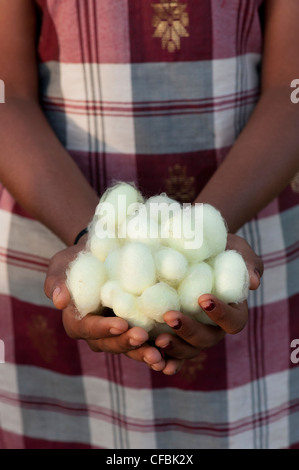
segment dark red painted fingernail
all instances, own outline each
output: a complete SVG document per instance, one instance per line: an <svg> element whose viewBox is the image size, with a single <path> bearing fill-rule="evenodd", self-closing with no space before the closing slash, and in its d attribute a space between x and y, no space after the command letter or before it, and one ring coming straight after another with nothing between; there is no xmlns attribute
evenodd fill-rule
<svg viewBox="0 0 299 470"><path fill-rule="evenodd" d="M165 359L166 355L166 354L162 348L159 348L159 349L162 359Z"/></svg>
<svg viewBox="0 0 299 470"><path fill-rule="evenodd" d="M182 325L182 321L179 319L177 319L172 326L173 329L178 330L180 329Z"/></svg>
<svg viewBox="0 0 299 470"><path fill-rule="evenodd" d="M164 352L170 351L173 347L173 345L171 341L164 347L160 349Z"/></svg>
<svg viewBox="0 0 299 470"><path fill-rule="evenodd" d="M202 302L201 306L204 310L210 312L214 310L216 306L214 302L212 301L208 301L203 303Z"/></svg>

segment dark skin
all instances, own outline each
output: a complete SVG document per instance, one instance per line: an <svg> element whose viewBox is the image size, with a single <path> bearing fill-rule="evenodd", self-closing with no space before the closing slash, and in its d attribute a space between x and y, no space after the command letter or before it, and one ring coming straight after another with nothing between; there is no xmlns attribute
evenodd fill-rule
<svg viewBox="0 0 299 470"><path fill-rule="evenodd" d="M127 322L118 317L103 317L91 314L79 321L65 284L65 270L70 260L85 246L86 236L82 238L76 247L71 246L78 232L90 222L99 199L56 137L46 120L37 100L38 83L35 44L35 13L32 0L3 0L0 4L0 62L1 78L6 84L6 105L0 107L0 135L2 150L0 157L0 180L23 207L56 234L68 247L51 260L45 284L45 293L62 312L62 319L67 334L73 338L86 340L92 350L126 354L130 358L147 363L150 367L167 375L177 372L185 359L195 357L201 350L215 345L227 334L236 334L245 327L248 317L247 302L237 305L225 305L213 296L207 294L199 298L199 304L204 308L212 303L216 306L207 313L219 327L204 326L177 312L167 312L163 318L171 327L175 327L176 336L164 334L156 338L156 347L147 343L148 335L141 327L128 328ZM299 5L297 0L289 0L287 9L284 0L268 0L267 5L265 43L263 62L261 97L249 122L222 164L198 196L195 202L207 202L218 208L226 219L229 229L228 247L240 251L247 263L250 276L250 289L258 289L263 271L262 262L245 241L234 234L237 230L283 190L299 168L298 109L290 102L290 82L296 77L299 66L299 37L297 33L297 19L299 15ZM167 355L160 353L165 348Z"/></svg>
<svg viewBox="0 0 299 470"><path fill-rule="evenodd" d="M101 316L90 314L78 321L75 309L65 283L65 269L67 264L85 247L87 235L85 235L78 245L68 248L59 253L51 260L45 285L45 292L53 301L55 306L63 312L63 324L68 335L74 339L84 339L95 353L103 351L118 354L122 353L133 359L147 363L153 369L170 376L179 370L184 360L197 356L201 350L211 347L216 344L227 334L236 334L245 327L248 317L248 309L246 301L240 304L226 305L214 296L206 294L199 298L199 303L202 308L209 307L213 301L215 307L212 312L206 311L209 317L220 326L216 327L201 324L177 311L167 312L164 316L165 322L172 327L177 336L162 334L158 336L155 343L156 347L148 343L148 333L140 327L128 328L127 322L121 318ZM250 289L258 288L263 270L263 265L261 260L252 250L245 240L233 234L229 234L227 248L237 249L243 256L246 261L250 277Z"/></svg>

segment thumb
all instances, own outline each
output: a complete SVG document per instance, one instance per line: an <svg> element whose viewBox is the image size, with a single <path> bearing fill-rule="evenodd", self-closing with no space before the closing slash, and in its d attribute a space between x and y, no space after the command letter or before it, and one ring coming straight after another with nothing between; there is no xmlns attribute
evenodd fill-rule
<svg viewBox="0 0 299 470"><path fill-rule="evenodd" d="M67 307L71 300L71 296L66 285L66 270L70 262L75 256L77 251L72 248L68 248L56 254L51 260L49 264L48 270L44 284L44 291L47 297L51 299L57 309L62 310Z"/></svg>
<svg viewBox="0 0 299 470"><path fill-rule="evenodd" d="M53 291L52 294L51 299L55 307L60 310L64 310L69 304L71 300L71 297L66 285L61 283L61 284L56 286Z"/></svg>

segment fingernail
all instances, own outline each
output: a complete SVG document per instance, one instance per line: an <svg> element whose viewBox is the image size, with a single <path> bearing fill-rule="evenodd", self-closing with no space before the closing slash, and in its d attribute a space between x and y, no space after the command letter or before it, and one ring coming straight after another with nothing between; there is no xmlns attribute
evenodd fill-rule
<svg viewBox="0 0 299 470"><path fill-rule="evenodd" d="M171 328L176 329L174 330L178 330L180 329L182 325L182 321L179 319L177 319L170 323Z"/></svg>
<svg viewBox="0 0 299 470"><path fill-rule="evenodd" d="M160 347L160 349L164 352L166 352L172 349L173 347L173 345L171 341L163 347Z"/></svg>
<svg viewBox="0 0 299 470"><path fill-rule="evenodd" d="M129 341L130 345L134 347L141 346L142 342L139 340L134 339L136 338L130 338Z"/></svg>
<svg viewBox="0 0 299 470"><path fill-rule="evenodd" d="M125 332L123 331L125 330L121 330L113 327L110 330L110 334L115 335L119 335Z"/></svg>
<svg viewBox="0 0 299 470"><path fill-rule="evenodd" d="M152 363L151 361L144 357L143 360L147 365L151 367Z"/></svg>
<svg viewBox="0 0 299 470"><path fill-rule="evenodd" d="M150 366L152 370L156 371L160 371L161 369L161 368L158 364L154 364Z"/></svg>
<svg viewBox="0 0 299 470"><path fill-rule="evenodd" d="M216 306L214 302L212 301L205 301L200 304L202 308L206 311L210 312L214 310Z"/></svg>
<svg viewBox="0 0 299 470"><path fill-rule="evenodd" d="M258 278L259 281L261 277L261 275L258 269L256 268L255 267L254 272Z"/></svg>
<svg viewBox="0 0 299 470"><path fill-rule="evenodd" d="M163 360L164 359L165 361L166 356L166 352L161 348L159 348L160 353Z"/></svg>
<svg viewBox="0 0 299 470"><path fill-rule="evenodd" d="M58 287L56 287L53 292L52 295L52 301L55 302L59 296L61 292L61 289Z"/></svg>

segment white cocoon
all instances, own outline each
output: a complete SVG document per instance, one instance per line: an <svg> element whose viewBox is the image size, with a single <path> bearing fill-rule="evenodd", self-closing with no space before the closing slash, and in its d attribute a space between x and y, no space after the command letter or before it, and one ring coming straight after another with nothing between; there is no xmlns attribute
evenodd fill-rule
<svg viewBox="0 0 299 470"><path fill-rule="evenodd" d="M137 326L142 328L148 332L152 330L155 325L155 321L151 319L147 316L143 314L144 313L137 309L126 319L130 327Z"/></svg>
<svg viewBox="0 0 299 470"><path fill-rule="evenodd" d="M164 220L165 221L177 211L180 210L181 206L178 202L173 199L169 198L164 192L159 195L153 196L147 199L145 205L147 209L149 217L154 220L159 224Z"/></svg>
<svg viewBox="0 0 299 470"><path fill-rule="evenodd" d="M105 237L103 233L100 238L99 234L95 233L91 235L89 239L88 244L90 250L93 255L99 259L104 262L108 254L113 250L114 250L120 246L120 244L117 238L111 232L107 232Z"/></svg>
<svg viewBox="0 0 299 470"><path fill-rule="evenodd" d="M136 298L134 295L117 288L113 292L112 307L115 315L124 319L129 318L133 314L137 307Z"/></svg>
<svg viewBox="0 0 299 470"><path fill-rule="evenodd" d="M172 286L176 286L185 276L188 268L188 262L184 255L177 251L171 248L167 247L161 247L154 255L154 260L155 260L157 276L160 281L164 281L172 285Z"/></svg>
<svg viewBox="0 0 299 470"><path fill-rule="evenodd" d="M104 263L105 268L107 273L107 277L112 280L117 280L119 275L119 270L120 254L120 250L119 248L112 251L110 251L105 260Z"/></svg>
<svg viewBox="0 0 299 470"><path fill-rule="evenodd" d="M204 323L213 323L198 305L198 298L203 294L212 292L218 297L226 302L240 302L248 295L249 276L243 258L235 252L224 252L227 240L227 227L219 211L207 204L184 207L164 193L144 200L141 194L132 184L118 183L104 193L96 209L93 219L89 225L88 251L81 252L69 267L67 274L67 284L75 304L81 316L97 311L102 306L112 308L117 316L125 318L131 326L136 325L157 334L163 321L163 315L170 310L179 310ZM215 273L215 286L213 286L213 269ZM208 260L211 266L203 261Z"/></svg>
<svg viewBox="0 0 299 470"><path fill-rule="evenodd" d="M213 293L221 300L226 303L236 303L241 302L247 298L249 286L249 275L246 264L242 256L234 250L227 250L217 255L213 261L214 281L214 286Z"/></svg>
<svg viewBox="0 0 299 470"><path fill-rule="evenodd" d="M181 311L186 314L192 316L196 316L200 313L204 313L198 303L198 299L201 295L213 292L212 291L213 285L213 272L211 267L205 262L203 262L196 264L192 265L189 269L186 276L179 286L178 289L178 293L180 298L181 306Z"/></svg>
<svg viewBox="0 0 299 470"><path fill-rule="evenodd" d="M204 260L208 254L207 250L203 243L203 232L202 221L199 217L198 210L195 206L188 206L178 211L162 225L162 239L165 244L184 255L189 262L196 262Z"/></svg>
<svg viewBox="0 0 299 470"><path fill-rule="evenodd" d="M130 241L138 241L147 245L153 249L159 248L160 242L160 229L158 223L154 220L149 218L146 210L142 210L136 214L126 218L122 223L119 230L119 237L124 238Z"/></svg>
<svg viewBox="0 0 299 470"><path fill-rule="evenodd" d="M225 222L219 211L212 206L207 204L202 204L202 213L199 205L185 208L178 212L164 224L162 234L169 236L165 241L166 244L180 252L191 262L201 262L225 249L227 240L227 230Z"/></svg>
<svg viewBox="0 0 299 470"><path fill-rule="evenodd" d="M155 265L152 253L149 247L139 242L131 242L121 247L119 269L119 279L123 290L136 295L140 295L148 287L152 285L156 282L156 276Z"/></svg>
<svg viewBox="0 0 299 470"><path fill-rule="evenodd" d="M81 317L83 317L87 314L97 311L100 306L101 296L101 288L105 281L106 276L103 263L89 252L81 251L73 262L71 262L67 271L67 286L77 309Z"/></svg>
<svg viewBox="0 0 299 470"><path fill-rule="evenodd" d="M119 183L114 186L106 190L102 196L98 205L95 213L99 216L107 218L107 224L109 228L119 225L126 217L130 208L134 203L135 207L137 203L143 203L143 198L141 194L133 185L126 183Z"/></svg>
<svg viewBox="0 0 299 470"><path fill-rule="evenodd" d="M141 327L147 331L149 331L153 328L154 324L153 320L152 320L141 312L138 308L137 303L137 297L132 294L125 292L120 289L115 289L113 293L113 298L112 307L114 312L117 316L122 318L126 320L130 327L135 326Z"/></svg>
<svg viewBox="0 0 299 470"><path fill-rule="evenodd" d="M179 297L175 289L163 282L159 282L159 283L147 288L142 294L139 298L139 307L142 312L149 317L154 320L158 322L164 322L163 316L167 311L174 310L180 310L180 302Z"/></svg>
<svg viewBox="0 0 299 470"><path fill-rule="evenodd" d="M115 292L119 290L120 290L120 284L118 281L114 280L107 280L103 285L101 289L101 303L104 307L113 308L113 297Z"/></svg>
<svg viewBox="0 0 299 470"><path fill-rule="evenodd" d="M220 212L214 207L208 204L203 204L203 245L207 253L205 259L216 255L220 253L225 250L227 241L227 226L225 221Z"/></svg>

